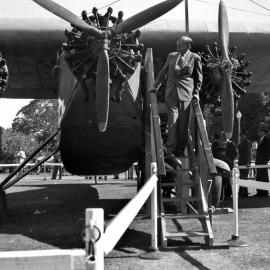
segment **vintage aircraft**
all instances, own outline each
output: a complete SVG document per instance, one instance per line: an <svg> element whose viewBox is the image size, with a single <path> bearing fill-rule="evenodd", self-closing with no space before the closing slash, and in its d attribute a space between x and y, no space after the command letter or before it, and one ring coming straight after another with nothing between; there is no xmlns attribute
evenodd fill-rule
<svg viewBox="0 0 270 270"><path fill-rule="evenodd" d="M8 88L2 94L2 98L60 98L60 149L63 162L68 171L76 175L97 174L113 174L127 170L138 157L141 147L142 136L141 107L141 95L139 85L139 80L143 50L141 42L147 47L152 47L155 57L166 57L168 51L175 50L175 42L181 35L186 33L184 20L172 19L154 20L179 4L182 0L168 0L155 5L125 20L120 12L115 18L110 8L103 16L94 8L91 17L84 11L81 18L62 6L50 0L34 0L34 2L26 1L21 12L39 8L36 3L73 25L73 29L65 30L68 26L62 21L53 17L38 18L34 13L16 18L0 14L0 48L7 62L10 71ZM255 26L250 22L230 24L230 42L248 55L252 63L253 77L253 84L249 87L250 91L265 91L270 83L268 74L270 70L268 50L270 41L267 26ZM224 76L221 86L227 91L222 91L223 111L228 110L224 122L230 138L233 121L233 94L230 81L232 69L230 62L233 52L228 55L228 23L224 18L225 10L221 8L220 18L221 56L216 56L217 62L224 63L222 76ZM189 34L195 41L194 50L203 52L206 44L214 44L219 38L216 24L197 22L191 22ZM244 69L242 75L234 83L239 81L238 90L243 91L248 76ZM4 0L0 3L2 11L6 7L16 7L16 2ZM211 80L212 84L219 84L219 72L215 72ZM239 61L235 68L245 69L249 63L241 63L239 57L235 56ZM216 64L205 57L208 67L218 68ZM59 76L51 76L52 67L56 75L59 70ZM141 28L141 33L135 29Z"/></svg>

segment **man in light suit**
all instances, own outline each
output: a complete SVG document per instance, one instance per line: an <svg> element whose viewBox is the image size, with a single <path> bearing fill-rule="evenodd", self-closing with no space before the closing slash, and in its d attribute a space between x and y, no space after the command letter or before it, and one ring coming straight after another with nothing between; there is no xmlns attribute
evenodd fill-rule
<svg viewBox="0 0 270 270"><path fill-rule="evenodd" d="M190 104L193 97L199 100L199 93L202 82L202 65L200 56L190 51L192 41L191 37L183 36L177 41L177 52L171 52L168 56L165 64L158 74L155 83L150 89L150 91L157 91L167 75L167 84L165 92L165 101L168 112L168 132L167 149L168 155L183 155L187 143L188 135L188 129L190 110Z"/></svg>

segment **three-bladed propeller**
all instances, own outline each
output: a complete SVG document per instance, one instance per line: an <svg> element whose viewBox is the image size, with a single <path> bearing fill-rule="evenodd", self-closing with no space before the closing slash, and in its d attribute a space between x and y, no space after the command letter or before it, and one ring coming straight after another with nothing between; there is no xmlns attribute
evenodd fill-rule
<svg viewBox="0 0 270 270"><path fill-rule="evenodd" d="M221 101L222 117L225 134L228 139L232 137L234 118L234 102L231 77L232 68L232 64L229 59L228 53L229 39L229 32L228 19L225 5L223 0L221 0L219 6L219 16L218 20L219 30L219 36L221 48L222 60L222 65L223 73L222 71L223 76L221 84Z"/></svg>
<svg viewBox="0 0 270 270"><path fill-rule="evenodd" d="M126 32L127 33L135 29L139 28L152 21L165 14L182 2L184 0L168 0L162 2L147 9L141 12L136 14L117 25L115 29L118 34Z"/></svg>
<svg viewBox="0 0 270 270"><path fill-rule="evenodd" d="M75 26L80 29L88 32L92 35L98 38L104 38L104 32L86 23L86 22L76 15L62 6L50 0L32 0L41 6L45 9L59 17Z"/></svg>
<svg viewBox="0 0 270 270"><path fill-rule="evenodd" d="M108 40L107 36L115 33L119 34L123 33L127 33L148 23L165 14L184 0L170 0L164 1L137 14L122 22L115 27L107 30L100 30L97 28L88 24L79 17L60 5L50 0L32 0L41 6L59 17L67 21L78 28L89 33L99 39L102 45L100 51L97 68L96 85L96 111L99 129L102 132L106 131L108 119L109 105L109 94L110 88L109 84L110 80L109 60L108 51Z"/></svg>

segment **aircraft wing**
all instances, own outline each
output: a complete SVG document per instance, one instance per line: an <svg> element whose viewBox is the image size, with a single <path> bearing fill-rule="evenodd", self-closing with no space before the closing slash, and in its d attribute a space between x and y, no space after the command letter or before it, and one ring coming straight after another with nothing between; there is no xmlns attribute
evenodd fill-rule
<svg viewBox="0 0 270 270"><path fill-rule="evenodd" d="M57 50L61 47L61 43L65 40L64 34L64 30L67 25L58 20L48 19L33 19L23 18L15 20L6 18L1 20L0 29L0 50L7 61L9 72L9 82L8 87L2 96L4 98L21 98L42 99L57 98L58 94L57 85L57 77L52 75L52 71L53 67L56 63Z"/></svg>
<svg viewBox="0 0 270 270"><path fill-rule="evenodd" d="M52 69L56 62L56 58L57 50L61 47L61 43L65 40L64 34L64 30L70 26L67 23L57 18L19 18L15 20L10 18L2 18L0 26L0 49L7 61L8 67L10 72L8 88L2 97L9 98L38 98L42 99L51 98L57 98L58 93L57 88L57 76L52 76ZM251 63L247 70L253 72L251 86L247 87L247 92L265 92L269 91L270 81L270 55L269 51L270 45L270 24L263 24L236 22L230 22L230 47L236 44L239 55L246 52L247 58ZM152 47L155 57L160 57L159 61L164 62L168 53L175 50L176 46L176 41L181 35L185 34L185 24L184 20L167 20L157 20L141 28L142 33L141 40L144 44L145 48ZM190 22L190 35L194 41L193 51L203 51L206 43L210 45L218 40L218 27L216 22L203 21Z"/></svg>
<svg viewBox="0 0 270 270"><path fill-rule="evenodd" d="M229 49L235 45L237 46L236 54L240 56L244 52L246 55L246 60L251 61L246 71L254 73L251 77L252 84L246 88L248 93L261 92L270 92L270 23L265 23L263 24L250 21L242 22L232 21L234 22L229 22L230 34L230 40ZM142 33L141 38L146 48L149 47L153 48L154 58L162 57L164 62L168 52L176 50L176 40L183 35L186 35L185 30L185 24L184 20L162 20L156 21L142 28ZM193 46L192 50L196 52L203 52L207 43L211 47L214 43L219 41L218 34L218 27L217 22L212 21L192 21L190 24L190 33L187 34L193 38Z"/></svg>

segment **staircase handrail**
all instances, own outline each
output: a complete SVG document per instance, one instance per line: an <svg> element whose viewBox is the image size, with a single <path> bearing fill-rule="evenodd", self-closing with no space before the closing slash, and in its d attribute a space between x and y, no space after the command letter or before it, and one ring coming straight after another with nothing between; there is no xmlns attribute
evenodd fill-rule
<svg viewBox="0 0 270 270"><path fill-rule="evenodd" d="M166 175L166 174L163 149L163 143L161 133L160 124L160 120L158 108L157 99L156 93L148 91L150 98L151 125L153 126L153 131L154 139L156 154L155 156L157 164L158 170L158 175ZM145 64L147 72L147 90L153 85L155 80L154 77L154 70L153 57L152 48L148 48L146 52L145 59Z"/></svg>
<svg viewBox="0 0 270 270"><path fill-rule="evenodd" d="M197 134L198 134L202 144L202 147L208 170L209 174L215 174L217 173L215 164L211 149L207 132L206 127L204 123L204 120L202 112L199 103L199 101L193 98L192 103L192 107L196 121L197 126L198 130Z"/></svg>

